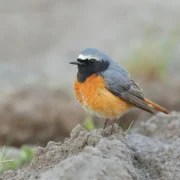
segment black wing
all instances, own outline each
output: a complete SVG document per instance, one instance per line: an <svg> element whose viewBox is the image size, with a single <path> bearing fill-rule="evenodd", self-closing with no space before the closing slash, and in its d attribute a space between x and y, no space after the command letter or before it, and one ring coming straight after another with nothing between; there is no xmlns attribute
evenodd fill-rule
<svg viewBox="0 0 180 180"><path fill-rule="evenodd" d="M155 112L151 107L150 108L146 102L145 102L143 93L141 89L139 87L134 81L130 79L130 76L128 72L120 67L109 69L101 75L104 77L106 84L107 89L113 93L114 95L118 96L122 99L131 104L132 104L137 107L149 112L155 114Z"/></svg>

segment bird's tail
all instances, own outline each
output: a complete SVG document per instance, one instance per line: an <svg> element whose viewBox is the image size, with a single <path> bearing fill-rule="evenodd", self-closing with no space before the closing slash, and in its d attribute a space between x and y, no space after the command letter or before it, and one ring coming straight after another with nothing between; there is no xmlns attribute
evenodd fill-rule
<svg viewBox="0 0 180 180"><path fill-rule="evenodd" d="M148 99L145 98L145 102L152 108L158 111L162 112L166 114L169 114L169 112L164 108L153 102Z"/></svg>

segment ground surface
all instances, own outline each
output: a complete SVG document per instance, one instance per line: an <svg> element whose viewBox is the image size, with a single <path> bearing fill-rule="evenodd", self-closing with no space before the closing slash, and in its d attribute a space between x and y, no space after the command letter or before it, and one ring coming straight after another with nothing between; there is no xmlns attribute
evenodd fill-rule
<svg viewBox="0 0 180 180"><path fill-rule="evenodd" d="M109 136L110 127L106 128L105 130L99 129L88 132L82 126L78 125L75 127L71 133L70 138L65 139L64 143L59 143L49 142L45 148L37 147L35 151L35 156L33 161L30 166L16 172L10 171L5 173L0 179L7 180L34 180L38 179L43 180L49 179L56 180L60 179L65 180L73 179L76 180L89 180L93 179L104 180L116 179L131 180L137 179L138 180L180 180L180 158L179 154L180 150L180 135L179 131L180 125L180 114L175 112L168 116L157 115L159 117L153 117L146 122L141 124L138 128L132 130L129 135L125 136L121 129L116 126L113 135Z"/></svg>

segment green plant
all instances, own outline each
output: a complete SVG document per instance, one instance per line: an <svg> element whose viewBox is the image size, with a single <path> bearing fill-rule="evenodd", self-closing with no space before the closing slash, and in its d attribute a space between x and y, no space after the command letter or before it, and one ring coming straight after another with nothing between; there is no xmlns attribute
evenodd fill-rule
<svg viewBox="0 0 180 180"><path fill-rule="evenodd" d="M29 163L30 163L33 158L34 152L32 148L25 146L24 145L21 149L21 157L20 155L21 159L21 163L26 163L24 164Z"/></svg>
<svg viewBox="0 0 180 180"><path fill-rule="evenodd" d="M93 120L91 116L87 115L87 116L83 123L84 127L89 131L96 128L95 127Z"/></svg>
<svg viewBox="0 0 180 180"><path fill-rule="evenodd" d="M168 72L168 64L173 53L178 43L177 32L173 31L169 36L166 41L167 42L161 42L163 43L158 42L146 40L146 43L143 43L141 47L136 49L124 64L131 73L136 76L142 77L149 80L159 79L163 79L167 76Z"/></svg>
<svg viewBox="0 0 180 180"><path fill-rule="evenodd" d="M126 131L124 132L125 136L127 136L132 127L134 123L134 121L132 121Z"/></svg>
<svg viewBox="0 0 180 180"><path fill-rule="evenodd" d="M3 149L1 153L0 151L0 174L1 174L5 171L10 170L14 170L20 168L25 165L30 163L33 157L33 149L29 147L25 146L22 146L20 150L20 156L18 158L14 159L9 159L9 155L10 151L6 151L6 148L5 145Z"/></svg>

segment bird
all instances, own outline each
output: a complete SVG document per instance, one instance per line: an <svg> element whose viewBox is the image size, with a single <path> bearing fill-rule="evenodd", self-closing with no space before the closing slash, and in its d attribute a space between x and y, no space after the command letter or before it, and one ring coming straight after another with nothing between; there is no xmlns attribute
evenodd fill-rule
<svg viewBox="0 0 180 180"><path fill-rule="evenodd" d="M114 61L103 51L96 48L86 48L81 51L76 61L68 62L73 65L77 65L78 72L77 73L74 85L74 89L76 97L79 102L86 112L92 115L105 119L103 129L105 129L109 119L113 122L110 134L112 134L115 122L118 119L131 109L135 107L156 115L157 112L162 112L166 114L169 114L168 110L153 102L145 97L143 91L135 81L131 79L130 73L118 63Z"/></svg>

